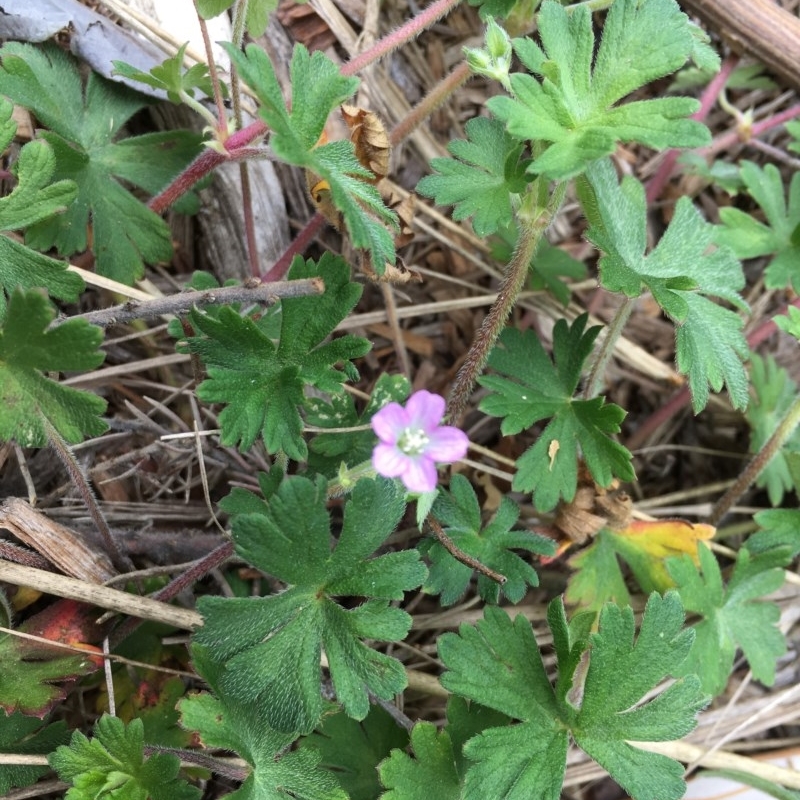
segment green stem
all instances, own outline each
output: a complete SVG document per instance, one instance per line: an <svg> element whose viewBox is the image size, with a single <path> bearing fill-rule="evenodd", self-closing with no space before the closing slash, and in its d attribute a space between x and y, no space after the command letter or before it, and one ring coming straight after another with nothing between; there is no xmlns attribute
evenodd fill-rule
<svg viewBox="0 0 800 800"><path fill-rule="evenodd" d="M239 0L235 5L233 17L232 30L232 42L236 48L240 48L243 42L246 22L246 18L249 4L249 0Z"/></svg>
<svg viewBox="0 0 800 800"><path fill-rule="evenodd" d="M708 523L715 526L719 523L741 496L758 477L785 443L792 435L795 429L800 422L800 395L794 402L770 438L747 465L735 482L716 504L708 518Z"/></svg>
<svg viewBox="0 0 800 800"><path fill-rule="evenodd" d="M218 130L219 122L215 116L201 103L182 90L178 93L182 103L189 107L204 119L208 124L209 128L213 131Z"/></svg>
<svg viewBox="0 0 800 800"><path fill-rule="evenodd" d="M374 478L377 474L370 459L348 469L341 469L337 477L332 479L328 482L327 495L327 499L337 498L349 493L355 486L359 479L364 478Z"/></svg>
<svg viewBox="0 0 800 800"><path fill-rule="evenodd" d="M605 336L595 357L583 394L585 400L591 399L598 394L609 362L613 354L614 349L629 318L634 308L633 298L625 297L608 328Z"/></svg>
<svg viewBox="0 0 800 800"><path fill-rule="evenodd" d="M512 310L527 277L531 261L545 232L562 202L566 189L565 182L556 185L545 208L537 204L530 210L525 210L525 205L532 202L538 187L532 185L523 202L523 207L518 215L520 230L516 248L506 270L497 298L485 318L468 351L464 363L458 373L448 401L447 419L453 424L457 424L465 410L475 384Z"/></svg>

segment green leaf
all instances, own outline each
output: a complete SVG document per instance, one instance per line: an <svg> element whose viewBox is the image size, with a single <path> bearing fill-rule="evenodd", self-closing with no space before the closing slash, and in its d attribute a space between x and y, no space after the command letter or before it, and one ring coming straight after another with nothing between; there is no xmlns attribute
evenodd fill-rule
<svg viewBox="0 0 800 800"><path fill-rule="evenodd" d="M475 703L469 703L457 695L450 695L447 704L447 727L438 734L430 723L419 723L413 730L412 741L415 758L396 749L380 768L382 783L392 791L381 796L381 800L405 798L409 800L429 800L431 786L435 786L446 797L462 798L461 787L469 765L463 753L464 744L488 728L508 725L509 716Z"/></svg>
<svg viewBox="0 0 800 800"><path fill-rule="evenodd" d="M519 0L469 0L469 5L478 7L481 20L485 21L490 18L501 19L508 17L517 5Z"/></svg>
<svg viewBox="0 0 800 800"><path fill-rule="evenodd" d="M79 319L68 321L53 330L47 330L55 315L46 298L34 291L16 291L10 299L4 325L0 333L0 441L14 440L24 447L43 447L48 443L47 422L51 425L70 443L80 442L86 437L99 436L108 427L100 417L106 407L105 401L95 395L64 386L42 374L50 371L91 369L103 362L104 354L97 350L103 339L102 330Z"/></svg>
<svg viewBox="0 0 800 800"><path fill-rule="evenodd" d="M361 415L357 412L353 398L350 394L334 394L328 400L317 397L307 398L305 404L307 423L322 428L342 428L361 427L367 425L374 414L389 402L403 403L408 397L411 388L408 379L401 375L390 375L384 372L377 380L371 396ZM333 477L343 462L350 467L370 459L375 443L375 434L369 427L364 431L318 433L309 443L308 470Z"/></svg>
<svg viewBox="0 0 800 800"><path fill-rule="evenodd" d="M377 705L373 705L365 719L360 722L353 720L342 712L325 718L315 732L299 741L300 748L310 748L319 753L322 767L332 772L351 800L373 800L380 795L381 787L378 775L378 764L389 756L394 748L405 748L409 740L409 734L397 725L389 713Z"/></svg>
<svg viewBox="0 0 800 800"><path fill-rule="evenodd" d="M798 388L785 369L779 367L771 356L764 358L753 352L751 359L752 398L745 415L751 431L749 452L758 453L775 431L797 398ZM766 488L772 506L779 506L783 501L784 493L795 488L787 458L790 452L800 450L800 430L796 430L770 460L757 478L757 487Z"/></svg>
<svg viewBox="0 0 800 800"><path fill-rule="evenodd" d="M350 268L343 260L325 253L318 264L297 258L290 269L288 279L322 277L326 287L323 295L282 299L280 340L276 346L251 317L242 317L232 307L221 307L213 314L194 309L188 318L200 335L188 338L188 349L201 357L209 376L198 388L198 395L203 401L227 405L219 417L224 445L240 445L242 451L249 449L260 433L269 453L285 452L292 459L305 460L308 448L302 437L302 421L299 411L304 402L304 386L313 386L324 392L341 392L341 383L358 375L349 360L366 354L370 346L368 340L348 335L325 342L334 329L356 304L361 294L361 286L350 281ZM344 371L334 368L338 362L344 362Z"/></svg>
<svg viewBox="0 0 800 800"><path fill-rule="evenodd" d="M144 263L168 261L173 254L168 224L124 188L118 180L125 180L151 193L159 190L199 153L200 136L186 132L171 132L131 138L119 143L114 141L127 121L146 104L142 97L91 72L84 87L75 61L56 47L39 48L10 41L1 48L0 91L35 114L40 123L49 129L41 136L52 146L56 159L55 179L70 179L77 184L78 196L64 214L31 227L26 234L26 243L42 251L55 246L63 256L87 249L90 220L97 272L130 285L144 273Z"/></svg>
<svg viewBox="0 0 800 800"><path fill-rule="evenodd" d="M251 38L255 39L264 34L268 20L269 14L277 8L277 0L251 0L247 6L246 27ZM234 5L234 0L198 0L197 5L198 14L204 19L209 19L219 15Z"/></svg>
<svg viewBox="0 0 800 800"><path fill-rule="evenodd" d="M181 724L189 730L197 731L204 745L210 748L219 748L236 752L252 767L252 771L238 790L226 796L231 800L286 800L290 797L300 800L348 800L346 793L338 786L335 776L321 768L321 759L317 749L310 747L287 751L296 738L295 734L278 733L265 724L265 709L262 703L242 702L221 689L222 670L205 648L193 643L191 650L195 668L213 690L214 695L206 693L191 695L180 702Z"/></svg>
<svg viewBox="0 0 800 800"><path fill-rule="evenodd" d="M569 567L573 572L569 580L565 597L569 604L578 606L583 609L598 611L606 602L613 602L622 606L630 603L630 595L620 566L614 536L605 528L599 532L589 546L582 549L568 560Z"/></svg>
<svg viewBox="0 0 800 800"><path fill-rule="evenodd" d="M794 559L800 552L800 510L794 509L773 509L756 513L753 518L761 529L749 537L747 541L747 549L755 556L765 552L787 547L790 553L789 558Z"/></svg>
<svg viewBox="0 0 800 800"><path fill-rule="evenodd" d="M786 310L786 314L780 314L772 319L778 327L796 338L800 341L800 309L790 304Z"/></svg>
<svg viewBox="0 0 800 800"><path fill-rule="evenodd" d="M200 797L201 791L178 777L180 762L177 756L159 752L145 759L144 752L143 726L139 719L132 720L127 726L118 718L105 715L96 722L94 738L89 739L79 731L74 731L69 746L60 746L48 759L50 764L58 773L61 779L73 784L65 796L65 800L96 800L101 797L112 797L121 800L192 800Z"/></svg>
<svg viewBox="0 0 800 800"><path fill-rule="evenodd" d="M800 222L800 173L793 174L786 202L781 174L774 164L766 164L763 169L750 161L743 161L740 168L741 176L749 193L761 209L768 224L757 221L753 216L733 207L720 208L720 218L722 225L717 231L715 238L718 243L730 247L740 259L750 259L770 255L774 256L764 274L765 286L770 289L783 289L791 287L800 292L800 238L797 233Z"/></svg>
<svg viewBox="0 0 800 800"><path fill-rule="evenodd" d="M513 217L512 197L523 192L528 184L525 177L526 161L520 161L523 145L504 131L502 123L483 117L468 120L465 129L468 139L452 141L447 148L454 158L433 158L430 167L439 174L422 177L416 190L424 196L434 198L437 205L454 205L453 219L460 220L472 217L474 232L482 238L498 230Z"/></svg>
<svg viewBox="0 0 800 800"><path fill-rule="evenodd" d="M447 731L437 732L435 724L420 721L414 727L411 734L411 744L416 757L412 758L401 750L394 750L389 758L381 764L380 771L381 781L388 790L381 796L381 800L429 800L433 786L437 800L458 800L462 797L460 783L454 764L453 748Z"/></svg>
<svg viewBox="0 0 800 800"><path fill-rule="evenodd" d="M24 145L14 166L17 184L11 192L0 199L0 231L20 230L64 211L76 197L76 187L74 182L63 180L51 184L55 168L55 157L51 148L45 141L34 141ZM5 295L16 288L27 289L44 286L52 296L75 302L85 286L79 275L67 271L67 264L33 251L9 236L0 236L0 321L4 317L6 309ZM14 138L17 126L12 117L13 105L0 97L0 149L5 150Z"/></svg>
<svg viewBox="0 0 800 800"><path fill-rule="evenodd" d="M618 142L638 142L656 149L675 147L697 148L711 142L706 126L687 118L700 107L696 100L685 98L662 98L618 104L620 100L642 86L682 67L696 47L691 25L674 0L617 0L608 12L600 45L596 49L590 8L581 5L568 9L551 0L545 0L537 19L542 46L529 39L514 39L515 53L533 75L514 73L510 79L514 98L496 96L486 103L493 114L505 123L510 134L524 140L552 143L531 164L529 172L560 181L581 173L592 161L612 153Z"/></svg>
<svg viewBox="0 0 800 800"><path fill-rule="evenodd" d="M718 297L741 309L748 308L737 291L745 285L741 266L727 247L711 248L715 228L703 220L687 197L680 198L670 225L655 248L645 256L647 211L643 185L629 175L619 184L613 167L607 159L587 169L587 179L579 184L579 195L590 225L586 237L604 253L599 262L601 283L608 290L638 298L646 289L676 325L676 358L678 370L687 376L696 414L707 405L709 387L717 392L726 384L734 408L745 409L748 401L747 375L742 362L750 356L742 331L743 322L736 313L712 301L709 296Z"/></svg>
<svg viewBox="0 0 800 800"><path fill-rule="evenodd" d="M503 332L487 363L500 375L487 375L478 381L492 392L480 402L480 409L491 416L504 417L500 430L506 435L513 435L544 419L552 418L533 446L518 459L513 488L518 491L532 492L536 508L541 511L551 511L561 497L569 503L576 492L579 450L595 481L602 486L608 486L615 477L625 480L634 479L630 453L609 436L618 432L625 413L619 406L605 403L603 398L584 400L573 399L585 361L591 352L599 327L584 331L588 316L584 313L570 327L564 319L558 321L553 332L553 362L546 354L535 333L508 328Z"/></svg>
<svg viewBox="0 0 800 800"><path fill-rule="evenodd" d="M8 714L0 709L0 752L7 754L36 755L46 755L69 739L65 722L60 721L45 726L39 718L24 715L17 711ZM49 771L49 767L43 767L5 764L0 767L0 790L4 795L14 788L27 786L34 783Z"/></svg>
<svg viewBox="0 0 800 800"><path fill-rule="evenodd" d="M197 12L201 18L207 20L219 15L230 8L234 4L235 0L196 0L196 4Z"/></svg>
<svg viewBox="0 0 800 800"><path fill-rule="evenodd" d="M634 643L634 619L632 610L608 603L601 612L598 632L591 635L591 654L582 703L573 730L576 743L595 760L636 800L676 800L684 795L683 766L670 758L638 749L629 741L667 741L683 737L695 728L697 714L708 702L702 691L699 680L693 675L680 679L654 698L643 704L640 699L668 676L680 675L694 637L691 631L683 628L684 614L677 593L669 592L663 598L654 592L648 600L638 637Z"/></svg>
<svg viewBox="0 0 800 800"><path fill-rule="evenodd" d="M342 76L338 66L320 51L310 55L303 45L296 45L290 65L292 96L288 109L272 64L264 51L255 45L248 45L243 52L228 44L226 49L244 81L254 90L260 103L259 114L272 130L268 143L276 156L287 163L302 167L327 182L333 203L341 213L354 247L370 250L372 263L380 274L385 263L395 263L395 251L392 237L386 226L397 229L397 216L385 206L377 189L367 181L374 179L373 173L363 167L356 157L353 143L346 139L317 146L327 118L332 111L354 94L359 82L356 78Z"/></svg>
<svg viewBox="0 0 800 800"><path fill-rule="evenodd" d="M267 724L279 731L310 731L317 723L322 712L320 656L324 650L338 700L350 716L362 720L368 712L368 691L387 700L406 686L406 676L400 662L368 647L360 640L397 641L405 636L412 622L409 615L389 603L423 582L426 572L415 550L389 553L369 558L395 528L405 508L402 494L392 481L359 481L345 507L343 525L335 549L331 550L331 523L326 506L326 482L320 478L315 484L304 478L287 478L270 500L265 513L235 517L232 527L237 553L258 568L281 580L288 588L281 593L262 598L231 599L204 597L198 606L206 621L195 637L196 642L213 649L214 657L226 665L221 687L239 700L264 702ZM366 598L362 603L340 605L337 597Z"/></svg>
<svg viewBox="0 0 800 800"><path fill-rule="evenodd" d="M700 550L700 569L687 557L668 561L668 568L675 581L686 609L702 616L703 620L695 625L696 638L681 674L695 673L700 676L705 691L715 695L724 689L733 666L736 647L740 647L748 661L755 678L766 685L772 685L775 677L775 663L786 651L786 642L778 626L780 611L776 604L757 599L778 589L784 583L785 573L776 564L785 562L785 552L775 551L752 556L746 548L740 549L730 582L724 587L719 566L712 552L704 545Z"/></svg>
<svg viewBox="0 0 800 800"><path fill-rule="evenodd" d="M554 555L555 545L552 540L525 530L512 530L519 517L519 507L507 497L503 497L495 515L486 527L482 526L480 506L475 491L464 476L456 474L451 480L449 492L440 492L431 512L441 522L446 533L460 549L486 566L504 575L508 580L502 587L484 575L478 576L478 591L485 602L498 603L500 592L514 604L523 598L528 586L538 586L538 577L533 567L513 550L518 549L542 555ZM423 588L427 592L441 595L441 604L452 605L464 594L473 575L472 568L455 559L436 539L428 538L421 543L420 550L427 555L431 562L429 577Z"/></svg>
<svg viewBox="0 0 800 800"><path fill-rule="evenodd" d="M601 612L598 631L587 638L591 616L583 615L568 625L561 600L552 601L548 613L559 669L555 690L551 685L529 622L519 615L513 622L502 610L489 606L475 627L462 624L458 635L446 633L439 640L439 655L448 670L440 680L449 690L520 720L510 726L490 728L467 742L464 754L473 762L466 774L464 798L499 797L555 800L561 793L569 735L636 800L678 800L685 790L681 765L671 759L635 748L629 741L663 741L681 737L693 729L698 711L705 705L696 677L678 680L668 690L642 704L642 699L667 676L676 674L691 647L692 633L683 629L683 610L674 591L663 598L654 593L650 598L635 642L633 610L608 603ZM584 659L588 645L590 653L584 686L575 686L577 667ZM574 706L572 696L583 696L580 707Z"/></svg>
<svg viewBox="0 0 800 800"><path fill-rule="evenodd" d="M183 64L188 42L181 46L175 55L147 72L142 71L122 61L113 61L115 74L165 92L171 102L177 104L183 102L183 95L194 98L194 89L200 89L206 96L213 97L213 88L207 64L199 63L184 71Z"/></svg>

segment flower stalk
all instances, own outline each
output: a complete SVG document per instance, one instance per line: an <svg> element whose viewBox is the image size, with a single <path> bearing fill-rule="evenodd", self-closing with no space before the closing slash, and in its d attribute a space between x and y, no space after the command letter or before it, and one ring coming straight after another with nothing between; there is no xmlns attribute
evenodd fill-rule
<svg viewBox="0 0 800 800"><path fill-rule="evenodd" d="M544 234L562 203L566 189L566 183L557 184L545 208L536 203L538 182L530 187L518 216L520 231L515 250L506 270L497 298L484 320L470 347L464 362L458 373L448 401L447 419L456 423L464 413L475 384L509 316L524 285L532 259ZM527 209L529 203L532 207Z"/></svg>

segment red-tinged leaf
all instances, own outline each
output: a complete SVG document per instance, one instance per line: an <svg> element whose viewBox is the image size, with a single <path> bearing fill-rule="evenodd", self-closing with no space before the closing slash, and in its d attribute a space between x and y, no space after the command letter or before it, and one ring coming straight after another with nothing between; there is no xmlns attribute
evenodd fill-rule
<svg viewBox="0 0 800 800"><path fill-rule="evenodd" d="M20 626L21 630L32 635L77 647L92 652L103 652L91 643L102 641L103 630L96 624L97 612L93 607L73 600L61 599L42 611ZM91 657L90 661L98 668L102 666L103 658Z"/></svg>
<svg viewBox="0 0 800 800"><path fill-rule="evenodd" d="M42 718L60 701L66 696L66 687L62 685L95 670L102 664L102 659L92 656L85 656L50 646L46 642L19 637L10 632L0 632L0 707L10 713L16 709L26 714ZM61 600L28 620L20 629L24 633L98 652L97 648L85 643L87 638L91 638L91 630L84 616L89 607L67 600Z"/></svg>

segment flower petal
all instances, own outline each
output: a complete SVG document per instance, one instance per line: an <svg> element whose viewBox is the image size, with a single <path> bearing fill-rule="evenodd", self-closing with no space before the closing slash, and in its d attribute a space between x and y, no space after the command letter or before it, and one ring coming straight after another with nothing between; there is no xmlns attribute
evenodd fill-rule
<svg viewBox="0 0 800 800"><path fill-rule="evenodd" d="M442 426L429 433L429 442L425 449L425 455L437 462L444 463L452 463L465 457L468 447L469 440L467 435L460 429L450 426Z"/></svg>
<svg viewBox="0 0 800 800"><path fill-rule="evenodd" d="M406 410L397 403L391 402L378 411L371 419L371 427L381 441L387 444L394 444L400 435L409 425L409 416Z"/></svg>
<svg viewBox="0 0 800 800"><path fill-rule="evenodd" d="M420 390L411 395L406 404L406 411L409 421L408 426L423 429L427 434L434 430L440 423L444 414L446 405L444 398L439 395L424 390Z"/></svg>
<svg viewBox="0 0 800 800"><path fill-rule="evenodd" d="M425 456L414 458L408 458L406 468L400 476L401 479L407 489L411 492L420 493L429 492L436 488L438 480L437 470L433 461Z"/></svg>
<svg viewBox="0 0 800 800"><path fill-rule="evenodd" d="M411 459L391 444L379 444L373 449L372 464L377 473L385 477L398 477L404 474L408 470Z"/></svg>

